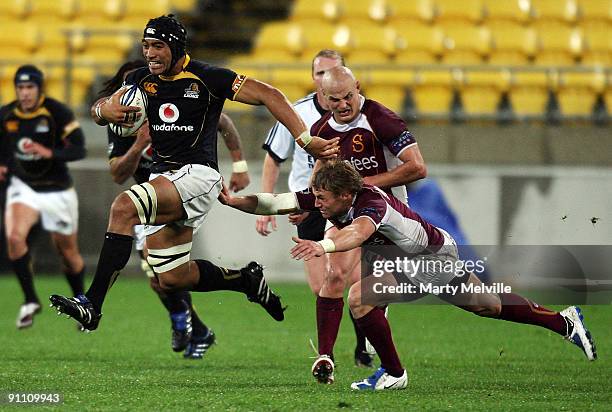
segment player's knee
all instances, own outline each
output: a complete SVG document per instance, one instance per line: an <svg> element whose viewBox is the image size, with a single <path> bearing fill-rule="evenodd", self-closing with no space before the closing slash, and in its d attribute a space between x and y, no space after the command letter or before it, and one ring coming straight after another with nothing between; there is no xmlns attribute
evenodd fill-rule
<svg viewBox="0 0 612 412"><path fill-rule="evenodd" d="M154 277L149 278L149 284L152 290L159 294L164 292L157 277L153 276Z"/></svg>
<svg viewBox="0 0 612 412"><path fill-rule="evenodd" d="M159 280L158 284L159 288L154 290L162 292L171 292L177 290L179 287L179 280L174 276L170 273L159 274Z"/></svg>
<svg viewBox="0 0 612 412"><path fill-rule="evenodd" d="M137 211L135 205L126 193L122 193L116 197L112 204L110 212L110 217L111 221L117 221L128 222L132 224L136 224L140 222L139 221Z"/></svg>
<svg viewBox="0 0 612 412"><path fill-rule="evenodd" d="M26 238L18 233L15 232L7 234L7 251L9 259L14 260L18 258L25 253L24 250L27 250Z"/></svg>
<svg viewBox="0 0 612 412"><path fill-rule="evenodd" d="M325 285L328 292L335 293L343 293L345 286L345 281L342 276L339 276L335 274L328 274L325 279Z"/></svg>
<svg viewBox="0 0 612 412"><path fill-rule="evenodd" d="M350 309L354 312L358 310L361 305L361 288L354 285L350 288L348 295L348 302Z"/></svg>
<svg viewBox="0 0 612 412"><path fill-rule="evenodd" d="M145 183L133 185L123 193L130 201L132 206L131 211L134 213L140 224L150 225L156 223L158 202L156 192L154 186L146 181Z"/></svg>

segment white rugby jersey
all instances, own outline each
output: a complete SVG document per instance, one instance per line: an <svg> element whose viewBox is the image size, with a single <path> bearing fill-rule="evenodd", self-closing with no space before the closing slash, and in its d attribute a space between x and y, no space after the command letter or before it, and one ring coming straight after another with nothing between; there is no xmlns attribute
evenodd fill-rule
<svg viewBox="0 0 612 412"><path fill-rule="evenodd" d="M315 159L294 142L296 141L285 126L277 122L269 132L265 142L262 147L278 162L283 162L293 155L291 170L288 181L289 190L296 192L308 188L311 174L315 163ZM302 118L309 129L316 122L327 112L319 104L316 97L316 93L312 93L294 103L294 108Z"/></svg>

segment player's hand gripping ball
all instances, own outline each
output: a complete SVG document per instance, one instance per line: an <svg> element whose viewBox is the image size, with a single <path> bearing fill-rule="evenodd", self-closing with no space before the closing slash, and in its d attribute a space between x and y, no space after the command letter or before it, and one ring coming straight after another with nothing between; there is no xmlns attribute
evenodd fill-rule
<svg viewBox="0 0 612 412"><path fill-rule="evenodd" d="M136 112L126 112L126 119L123 121L134 124L130 127L128 127L112 123L110 125L112 131L119 136L124 137L135 135L136 131L140 128L146 119L146 110L148 102L146 94L136 85L126 85L117 90L115 94L124 93L121 96L119 101L122 106L133 106L141 108Z"/></svg>

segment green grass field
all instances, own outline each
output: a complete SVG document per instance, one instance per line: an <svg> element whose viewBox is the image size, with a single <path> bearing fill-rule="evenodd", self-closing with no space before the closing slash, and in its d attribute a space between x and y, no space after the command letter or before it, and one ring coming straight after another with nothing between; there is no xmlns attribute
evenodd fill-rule
<svg viewBox="0 0 612 412"><path fill-rule="evenodd" d="M0 392L59 392L65 397L61 409L130 410L255 410L441 410L612 410L612 362L609 357L612 340L612 306L583 307L586 321L594 336L600 357L596 362L588 362L580 350L551 332L537 327L479 318L449 306L396 305L391 308L390 317L398 349L409 374L409 387L406 391L378 393L354 393L348 388L351 382L369 375L369 371L354 367L352 361L354 341L350 320L344 318L335 353L338 365L335 385L324 386L315 383L310 373L312 351L307 340L316 338L314 318L314 300L305 284L272 284L289 306L284 323L275 322L257 305L249 303L243 295L224 293L197 294L194 300L203 318L216 331L218 342L201 361L186 360L171 351L169 324L165 311L143 279L120 278L111 292L99 330L89 335L77 332L73 321L58 316L48 306L35 320L34 327L18 332L13 325L22 295L13 276L2 276L0 280ZM61 278L37 277L36 284L41 299L54 292L68 293L68 286Z"/></svg>

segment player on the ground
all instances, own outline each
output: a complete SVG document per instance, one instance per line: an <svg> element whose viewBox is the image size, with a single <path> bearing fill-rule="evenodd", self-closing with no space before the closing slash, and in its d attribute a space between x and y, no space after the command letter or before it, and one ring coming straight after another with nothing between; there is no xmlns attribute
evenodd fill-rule
<svg viewBox="0 0 612 412"><path fill-rule="evenodd" d="M148 67L136 70L127 77L126 83L138 85L147 95L148 103L146 111L153 150L153 164L149 181L132 187L117 197L111 206L109 224L93 282L86 294L71 298L55 295L49 298L55 307L78 320L89 330L96 329L100 320L102 305L109 289L129 258L133 239L132 235L133 225L146 224L148 260L158 277L163 290L192 290L199 291L232 290L245 293L249 299L262 305L274 319L281 321L285 317L280 300L269 288L263 275L263 268L253 261L240 270L222 268L205 259L190 260L193 231L200 227L222 188L221 177L218 171L216 150L217 124L226 98L249 104L262 104L290 130L299 143L314 155L326 157L336 156L337 141L327 141L310 135L304 123L281 92L271 86L228 70L193 60L186 53L186 29L170 14L149 20L143 32L142 49ZM138 107L127 107L119 104L119 95L115 94L111 99L100 102L94 110L98 124L109 122L127 125L130 113L139 111Z"/></svg>
<svg viewBox="0 0 612 412"><path fill-rule="evenodd" d="M281 124L277 122L270 130L263 146L267 153L264 162L262 176L262 192L273 192L280 172L281 163L292 157L291 168L288 181L289 189L293 191L303 190L308 187L314 165L316 160L297 144L289 131ZM321 88L321 82L324 74L333 67L345 65L342 55L334 50L325 49L318 52L312 59L311 74L316 91L295 102L294 107L309 128L327 112L327 104ZM289 216L289 221L297 227L297 231L300 238L318 241L324 238L326 221L317 210ZM327 264L327 258L324 256L304 262L308 283L313 293L318 296L322 284ZM373 367L373 356L366 351L366 342L365 338L351 317L356 335L356 346L354 352L354 359L357 366ZM259 216L256 222L256 230L263 236L268 236L272 230L276 230L276 218L272 216ZM356 282L359 277L359 271L355 270L352 275Z"/></svg>
<svg viewBox="0 0 612 412"><path fill-rule="evenodd" d="M0 109L0 181L10 177L7 193L5 216L5 227L9 258L25 296L25 302L20 308L16 323L18 330L31 326L35 315L41 311L41 305L33 284L33 268L27 238L33 226L41 219L43 229L49 232L54 245L62 259L66 279L75 295L83 292L84 263L79 251L77 239L78 217L78 201L66 163L85 157L84 137L81 129L72 112L67 106L44 95L44 76L40 69L32 65L23 65L17 69L14 80L17 99Z"/></svg>
<svg viewBox="0 0 612 412"><path fill-rule="evenodd" d="M426 167L416 141L401 118L378 102L365 98L359 94L359 84L348 67L335 67L326 72L322 80L322 89L330 111L311 127L311 133L327 139L340 137L340 149L339 158L352 164L366 182L377 185L401 201L406 202L406 184L425 177ZM315 361L312 367L313 376L321 383L333 383L333 375L326 372L327 359L333 359L333 349L338 333L344 301L344 290L353 283L351 275L355 271L360 272L360 248L345 252L328 255L329 264L317 299L318 352L320 356ZM325 237L333 237L338 230L333 227L325 232ZM322 163L318 161L315 169Z"/></svg>
<svg viewBox="0 0 612 412"><path fill-rule="evenodd" d="M172 327L172 349L177 352L185 350L184 357L191 359L202 359L207 350L215 341L215 333L202 322L193 306L190 293L186 291L168 292L162 290L152 268L146 260L144 226L138 225L133 228L137 249L141 258L141 267L150 280L150 286L157 294L170 316ZM115 183L122 184L131 177L139 184L148 181L152 164L152 152L148 125L146 121L134 136L122 137L112 132L111 127L107 127L109 150L110 173ZM250 181L246 161L242 159L242 153L240 137L231 119L222 112L219 122L219 132L229 150L234 163L230 184L230 190L238 191L245 188ZM114 93L121 85L130 72L146 65L142 59L124 63L115 75L104 84L104 88L99 94L102 98L106 98Z"/></svg>
<svg viewBox="0 0 612 412"><path fill-rule="evenodd" d="M339 229L333 236L318 242L296 238L291 254L294 259L305 259L352 250L364 245L392 245L408 254L414 259L441 263L438 265L421 265L427 270L418 270L412 275L391 273L383 280L394 286L400 283L429 284L437 286L469 284L482 287L481 281L472 273L446 271L446 262L457 268L458 253L455 241L447 232L430 224L393 196L375 186L367 184L357 171L345 162L328 161L313 173L312 191L280 194L259 194L233 198L225 188L220 197L221 202L242 211L258 214L284 214L304 210L318 210ZM554 312L514 293L466 293L438 295L445 301L481 316L540 326L552 330L578 346L591 361L596 359L596 349L590 333L586 328L579 308L571 306L560 312ZM354 390L371 390L404 389L407 385L407 374L400 361L392 337L389 324L381 307L372 305L372 295L376 294L373 283L383 281L381 277L368 276L351 286L348 301L359 326L375 348L381 360L381 367L369 378L351 385ZM333 375L333 361L329 357L320 363ZM391 296L387 302L395 301Z"/></svg>

